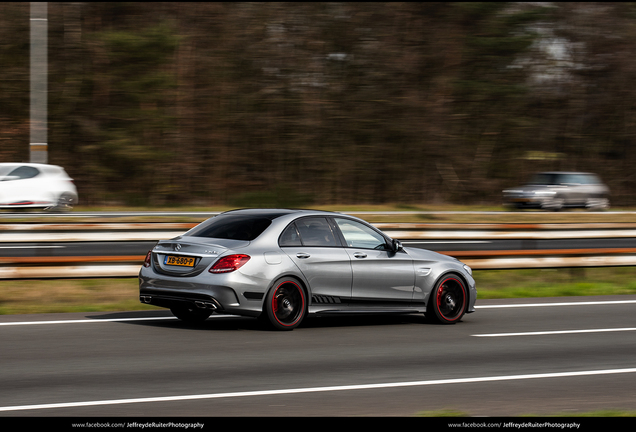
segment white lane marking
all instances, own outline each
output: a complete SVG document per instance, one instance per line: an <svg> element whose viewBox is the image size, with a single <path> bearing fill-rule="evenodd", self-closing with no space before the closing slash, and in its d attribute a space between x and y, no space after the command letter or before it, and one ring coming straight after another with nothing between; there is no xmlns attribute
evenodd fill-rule
<svg viewBox="0 0 636 432"><path fill-rule="evenodd" d="M173 320L178 319L173 316L169 316L165 317L150 317L128 318L98 319L87 319L65 320L41 321L10 322L0 323L0 326L38 325L68 324L98 323L109 322L143 321ZM214 315L208 318L209 319L236 318L240 316L234 315Z"/></svg>
<svg viewBox="0 0 636 432"><path fill-rule="evenodd" d="M65 246L49 245L45 245L41 246L0 246L0 249L39 249L46 248L50 249L57 248L66 248Z"/></svg>
<svg viewBox="0 0 636 432"><path fill-rule="evenodd" d="M15 322L10 322L0 323L0 326L34 325L64 324L94 323L110 322L131 321L158 320L176 319L176 317L146 317L142 318L127 318L105 319L60 320L48 321L37 321Z"/></svg>
<svg viewBox="0 0 636 432"><path fill-rule="evenodd" d="M636 328L609 328L607 329L595 329L573 330L551 331L522 332L512 333L503 333L481 334L476 334L471 336L478 337L495 337L518 336L548 335L563 334L593 333L610 332L617 332L632 331L636 331Z"/></svg>
<svg viewBox="0 0 636 432"><path fill-rule="evenodd" d="M619 304L631 304L636 303L636 300L618 300L614 301L593 301L571 302L543 303L510 304L494 305L476 305L475 308L483 309L494 308L511 308L534 307L566 306L598 305Z"/></svg>
<svg viewBox="0 0 636 432"><path fill-rule="evenodd" d="M459 240L455 241L415 241L405 240L401 242L404 244L477 244L492 243L492 241L482 240L475 240L471 241L469 240L463 241Z"/></svg>
<svg viewBox="0 0 636 432"><path fill-rule="evenodd" d="M62 324L74 324L89 323L135 321L152 320L160 320L177 319L174 317L144 317L142 318L126 318L104 319L61 320L47 321L10 322L0 323L0 326L35 325ZM636 303L636 300L621 300L617 301L604 301L582 302L539 303L523 304L484 305L476 305L475 309L502 308L533 307L560 306L598 305L615 304L629 304ZM233 317L235 315L212 315L209 319Z"/></svg>
<svg viewBox="0 0 636 432"><path fill-rule="evenodd" d="M531 374L498 376L418 381L353 385L316 387L289 389L235 392L205 394L138 398L56 403L13 406L0 407L0 412L81 407L141 403L212 399L281 395L324 392L378 389L435 385L458 384L517 380L571 377L632 373L636 373L636 368L617 369Z"/></svg>

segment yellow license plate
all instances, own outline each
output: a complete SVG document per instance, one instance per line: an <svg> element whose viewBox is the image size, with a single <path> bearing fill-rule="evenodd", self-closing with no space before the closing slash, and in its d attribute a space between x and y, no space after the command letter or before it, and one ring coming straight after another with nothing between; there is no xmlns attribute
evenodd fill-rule
<svg viewBox="0 0 636 432"><path fill-rule="evenodd" d="M165 264L170 265L190 267L194 267L195 261L195 257L175 256L170 255L165 257Z"/></svg>

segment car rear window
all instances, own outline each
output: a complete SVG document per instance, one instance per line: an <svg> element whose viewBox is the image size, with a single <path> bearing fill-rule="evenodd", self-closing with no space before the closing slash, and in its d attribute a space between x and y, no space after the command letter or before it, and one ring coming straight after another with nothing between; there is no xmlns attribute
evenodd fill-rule
<svg viewBox="0 0 636 432"><path fill-rule="evenodd" d="M200 224L188 231L185 235L197 237L215 238L250 241L256 239L271 223L271 218L260 216L236 215L219 215Z"/></svg>

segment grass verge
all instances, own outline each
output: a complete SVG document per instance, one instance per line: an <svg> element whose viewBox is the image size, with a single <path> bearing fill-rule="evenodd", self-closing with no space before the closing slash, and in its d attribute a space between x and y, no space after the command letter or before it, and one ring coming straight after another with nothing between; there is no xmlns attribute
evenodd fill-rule
<svg viewBox="0 0 636 432"><path fill-rule="evenodd" d="M152 309L153 307L141 304L138 298L138 281L135 277L124 279L76 279L54 280L20 280L0 281L0 314L27 314L50 313L86 312L121 311Z"/></svg>
<svg viewBox="0 0 636 432"><path fill-rule="evenodd" d="M141 304L138 300L138 281L135 277L122 279L77 279L55 280L18 280L0 281L0 314L23 314L147 310L156 308ZM615 295L636 294L636 267L622 267L618 268L596 268L576 269L475 271L474 276L477 283L478 299L545 297L580 296Z"/></svg>
<svg viewBox="0 0 636 432"><path fill-rule="evenodd" d="M579 296L619 295L636 294L636 267L604 267L598 268L533 269L519 270L482 270L474 271L474 277L476 281L479 299Z"/></svg>

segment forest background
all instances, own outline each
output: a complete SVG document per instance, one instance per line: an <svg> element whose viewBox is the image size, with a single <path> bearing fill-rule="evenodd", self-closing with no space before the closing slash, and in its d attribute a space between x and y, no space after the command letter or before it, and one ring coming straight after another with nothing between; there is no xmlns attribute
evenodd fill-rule
<svg viewBox="0 0 636 432"><path fill-rule="evenodd" d="M447 203L500 204L501 189L521 183L533 172L545 170L596 171L612 189L612 205L636 205L636 6L631 3L503 3L499 2L383 3L302 3L64 2L48 4L48 162L63 166L76 181L81 204L287 206L367 203L432 204ZM0 162L29 161L29 2L0 2Z"/></svg>

